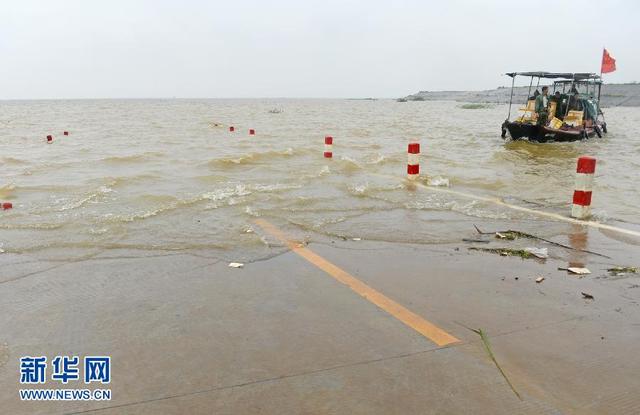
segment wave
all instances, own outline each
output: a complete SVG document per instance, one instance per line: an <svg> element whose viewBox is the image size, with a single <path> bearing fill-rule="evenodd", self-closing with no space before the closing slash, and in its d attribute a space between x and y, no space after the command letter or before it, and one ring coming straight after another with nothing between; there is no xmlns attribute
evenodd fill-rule
<svg viewBox="0 0 640 415"><path fill-rule="evenodd" d="M167 212L201 203L206 201L213 202L206 209L215 209L221 206L219 202L227 202L228 205L234 205L238 203L237 198L250 195L255 192L262 193L270 193L299 188L299 185L291 185L277 183L273 184L257 184L249 185L239 184L234 186L230 186L199 194L193 197L184 199L179 199L169 195L148 195L140 196L143 200L156 202L161 205L149 210L123 215L118 215L108 214L103 217L104 221L110 223L124 223L137 221L147 219Z"/></svg>
<svg viewBox="0 0 640 415"><path fill-rule="evenodd" d="M141 182L146 180L153 181L157 180L161 180L161 177L153 174L144 173L131 176L124 176L106 177L107 182L106 186L113 188L124 186L129 184Z"/></svg>
<svg viewBox="0 0 640 415"><path fill-rule="evenodd" d="M206 164L210 167L225 167L237 165L259 164L263 162L268 161L291 157L296 153L291 147L284 150L275 150L258 153L252 153L237 157L229 157L211 160Z"/></svg>
<svg viewBox="0 0 640 415"><path fill-rule="evenodd" d="M400 189L401 189L405 186L402 183L386 185L372 185L367 182L362 183L354 184L347 185L347 189L350 194L357 197L363 197L367 196L370 197L378 193L382 193ZM382 198L383 201L389 202L389 200Z"/></svg>
<svg viewBox="0 0 640 415"><path fill-rule="evenodd" d="M115 250L119 249L128 250L157 251L177 251L198 250L203 249L207 250L216 249L228 249L230 245L215 243L165 243L161 245L155 244L126 243L114 242L104 242L81 241L77 242L55 242L18 248L5 248L5 252L12 253L20 253L35 252L50 249L70 248L71 249L86 249Z"/></svg>
<svg viewBox="0 0 640 415"><path fill-rule="evenodd" d="M374 164L372 165L379 164L383 164L387 159L381 154L377 154L368 158L368 159L366 162L366 164Z"/></svg>
<svg viewBox="0 0 640 415"><path fill-rule="evenodd" d="M338 161L338 165L340 170L344 172L354 172L363 169L363 166L358 162L354 159L347 156L341 156Z"/></svg>
<svg viewBox="0 0 640 415"><path fill-rule="evenodd" d="M109 193L114 190L107 186L100 186L95 192L91 193L85 197L74 201L70 201L65 204L62 204L57 210L61 212L64 211L74 209L81 207L90 202L96 199L100 196Z"/></svg>
<svg viewBox="0 0 640 415"><path fill-rule="evenodd" d="M0 186L0 198L4 199L9 198L16 188L15 184L11 183L10 183Z"/></svg>
<svg viewBox="0 0 640 415"><path fill-rule="evenodd" d="M435 198L431 198L426 201L411 201L404 204L405 209L418 210L440 210L456 212L472 217L491 219L513 219L513 215L511 215L505 210L499 211L494 208L487 208L483 207L481 202L475 200L463 203L452 200L443 200Z"/></svg>
<svg viewBox="0 0 640 415"><path fill-rule="evenodd" d="M0 229L13 230L52 230L61 228L66 224L60 223L0 223Z"/></svg>
<svg viewBox="0 0 640 415"><path fill-rule="evenodd" d="M349 191L353 194L357 196L364 196L367 191L369 188L369 184L367 183L362 183L364 184L360 184L352 185L348 186Z"/></svg>
<svg viewBox="0 0 640 415"><path fill-rule="evenodd" d="M0 161L1 164L16 165L25 165L30 163L28 161L12 157L7 156L1 158Z"/></svg>
<svg viewBox="0 0 640 415"><path fill-rule="evenodd" d="M144 153L128 155L111 156L100 159L100 161L111 163L131 163L141 161L152 158L157 157L161 157L166 154L162 152L146 152Z"/></svg>
<svg viewBox="0 0 640 415"><path fill-rule="evenodd" d="M320 170L317 175L313 175L316 177L321 177L325 175L330 174L330 169L328 165L324 165Z"/></svg>
<svg viewBox="0 0 640 415"><path fill-rule="evenodd" d="M435 177L430 177L427 179L427 183L429 186L442 187L448 187L450 186L450 182L448 178L440 176L433 176Z"/></svg>

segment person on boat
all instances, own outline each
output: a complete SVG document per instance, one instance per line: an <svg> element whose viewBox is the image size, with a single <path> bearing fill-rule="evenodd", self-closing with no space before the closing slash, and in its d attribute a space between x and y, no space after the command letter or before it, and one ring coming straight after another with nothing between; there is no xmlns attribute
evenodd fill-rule
<svg viewBox="0 0 640 415"><path fill-rule="evenodd" d="M561 91L555 91L554 95L550 97L550 101L556 103L556 109L555 114L556 118L560 113L561 111L562 101L562 96L560 92Z"/></svg>
<svg viewBox="0 0 640 415"><path fill-rule="evenodd" d="M578 91L574 88L573 90L572 88L572 94L569 100L569 110L572 110L581 111L584 109L581 101L579 95Z"/></svg>
<svg viewBox="0 0 640 415"><path fill-rule="evenodd" d="M546 125L547 121L549 100L548 95L548 86L542 86L542 93L535 98L535 111L537 115L537 125Z"/></svg>
<svg viewBox="0 0 640 415"><path fill-rule="evenodd" d="M535 100L540 94L540 92L536 89L531 97L529 97L529 100Z"/></svg>

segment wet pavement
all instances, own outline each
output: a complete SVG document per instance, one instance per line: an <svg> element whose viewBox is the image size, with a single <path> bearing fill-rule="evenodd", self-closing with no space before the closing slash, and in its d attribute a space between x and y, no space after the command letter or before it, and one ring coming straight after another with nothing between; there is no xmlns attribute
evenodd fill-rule
<svg viewBox="0 0 640 415"><path fill-rule="evenodd" d="M110 250L86 259L69 262L30 261L27 255L4 254L0 261L0 306L0 404L3 413L192 414L529 414L640 414L640 359L636 353L640 338L640 276L612 277L605 271L611 264L632 259L639 246L614 240L601 231L556 223L558 232L554 240L610 255L610 259L547 245L551 258L542 261L467 250L469 243L423 245L337 239L309 245L305 248L460 340L442 348L291 250L234 270L225 262L196 253L158 254ZM111 402L20 402L19 357L29 355L86 355L92 353L112 356ZM593 273L581 279L556 269L574 263L587 265ZM479 335L471 329L482 329L487 335L492 352L521 400L491 360ZM256 231L276 245L273 237L257 227ZM484 222L480 227L491 230L498 225ZM512 243L494 240L481 246ZM582 291L594 295L593 301L582 297ZM541 284L534 281L539 275L546 278ZM301 237L288 228L291 238Z"/></svg>

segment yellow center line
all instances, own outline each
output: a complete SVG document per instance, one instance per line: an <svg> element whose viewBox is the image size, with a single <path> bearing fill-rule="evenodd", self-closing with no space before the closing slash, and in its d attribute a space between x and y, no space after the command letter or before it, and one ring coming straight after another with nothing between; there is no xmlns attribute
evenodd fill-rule
<svg viewBox="0 0 640 415"><path fill-rule="evenodd" d="M460 340L401 305L369 286L352 275L305 247L291 240L279 229L272 224L263 219L256 219L255 223L267 232L288 246L291 250L305 259L340 282L346 285L355 292L427 338L439 346L445 346L459 341Z"/></svg>

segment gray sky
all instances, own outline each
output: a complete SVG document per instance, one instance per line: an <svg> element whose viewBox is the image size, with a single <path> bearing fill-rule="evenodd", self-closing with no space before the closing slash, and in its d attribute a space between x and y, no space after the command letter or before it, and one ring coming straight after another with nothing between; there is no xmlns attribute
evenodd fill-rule
<svg viewBox="0 0 640 415"><path fill-rule="evenodd" d="M0 99L53 98L176 97L398 97L421 90L486 89L510 83L501 73L514 70L599 71L602 46L606 46L617 61L618 71L605 76L605 82L640 81L640 1L543 1L377 1L229 0L223 1L179 0L4 0L0 12Z"/></svg>

